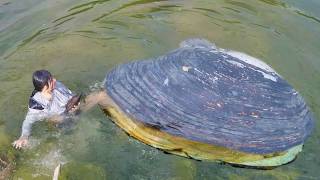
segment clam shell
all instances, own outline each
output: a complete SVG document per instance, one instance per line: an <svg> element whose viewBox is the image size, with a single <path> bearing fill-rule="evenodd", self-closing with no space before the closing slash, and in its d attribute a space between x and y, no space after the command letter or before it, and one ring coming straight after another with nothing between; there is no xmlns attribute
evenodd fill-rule
<svg viewBox="0 0 320 180"><path fill-rule="evenodd" d="M181 47L160 57L120 65L107 74L105 84L106 92L122 111L129 117L147 126L177 137L192 141L216 146L251 154L267 154L286 151L291 148L302 144L311 132L313 125L312 115L302 96L268 65L257 59L243 53L221 49L206 40L198 39L191 39L181 43Z"/></svg>

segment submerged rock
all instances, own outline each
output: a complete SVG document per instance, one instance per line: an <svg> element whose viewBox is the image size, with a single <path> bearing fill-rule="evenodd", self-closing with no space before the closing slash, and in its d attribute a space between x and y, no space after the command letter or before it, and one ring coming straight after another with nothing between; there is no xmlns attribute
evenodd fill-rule
<svg viewBox="0 0 320 180"><path fill-rule="evenodd" d="M8 151L6 153L0 152L0 179L9 179L13 170L15 166L14 159L14 154L12 152Z"/></svg>
<svg viewBox="0 0 320 180"><path fill-rule="evenodd" d="M152 59L120 65L107 74L105 88L108 96L114 104L105 108L106 112L112 116L114 121L129 134L150 145L172 153L199 159L222 161L234 164L253 166L277 166L292 161L302 148L302 144L310 134L313 126L313 121L311 113L301 95L268 65L257 59L242 53L218 48L206 40L196 39L191 39L181 43L181 47L165 55Z"/></svg>

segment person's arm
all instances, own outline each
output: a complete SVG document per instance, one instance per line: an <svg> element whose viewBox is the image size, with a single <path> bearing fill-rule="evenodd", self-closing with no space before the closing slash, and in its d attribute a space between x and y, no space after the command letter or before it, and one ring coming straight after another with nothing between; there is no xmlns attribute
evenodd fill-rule
<svg viewBox="0 0 320 180"><path fill-rule="evenodd" d="M80 108L81 111L87 111L96 105L100 105L102 107L106 107L111 105L112 103L112 102L103 89L102 91L92 92L91 94L87 95L84 101L84 103L80 104L80 107L76 107L76 108Z"/></svg>
<svg viewBox="0 0 320 180"><path fill-rule="evenodd" d="M47 112L46 114L43 110L29 109L29 110L24 121L23 120L21 135L19 139L13 142L13 146L18 149L19 149L27 145L28 143L28 137L30 136L32 127L32 124L35 122L42 120L47 117Z"/></svg>

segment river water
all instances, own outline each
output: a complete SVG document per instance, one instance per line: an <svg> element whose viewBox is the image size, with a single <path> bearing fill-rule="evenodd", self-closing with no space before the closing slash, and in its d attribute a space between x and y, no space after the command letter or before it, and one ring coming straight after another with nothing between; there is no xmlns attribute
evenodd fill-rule
<svg viewBox="0 0 320 180"><path fill-rule="evenodd" d="M16 163L11 179L51 179L54 167L62 163L62 178L67 179L282 179L319 179L320 155L320 134L318 121L320 117L320 0L201 0L194 1L186 0L137 0L133 1L117 0L0 0L0 153L11 155ZM107 118L98 107L80 115L75 123L63 128L57 128L45 122L35 124L30 142L31 147L21 151L13 150L9 143L19 137L21 125L27 110L28 98L32 90L31 74L38 69L48 69L61 81L74 91L88 93L100 85L107 72L117 65L130 61L158 56L178 47L181 41L194 37L206 38L220 47L240 51L261 59L270 65L297 90L302 94L315 116L316 124L312 136L307 140L303 151L294 162L268 171L237 168L212 162L202 162L167 154L146 145L128 136Z"/></svg>

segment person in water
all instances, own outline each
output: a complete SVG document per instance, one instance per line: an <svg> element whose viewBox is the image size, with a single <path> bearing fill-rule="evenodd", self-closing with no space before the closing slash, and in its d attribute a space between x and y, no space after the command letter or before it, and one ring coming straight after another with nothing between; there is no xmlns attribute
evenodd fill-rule
<svg viewBox="0 0 320 180"><path fill-rule="evenodd" d="M21 135L19 139L13 142L13 147L20 149L28 144L28 138L31 132L32 124L38 121L45 119L49 119L58 122L62 121L63 116L66 112L66 106L68 102L75 94L71 92L68 88L54 78L49 71L45 70L39 70L34 72L32 78L34 89L29 99L28 111L24 121L23 122ZM71 113L77 110L80 104L76 104L69 112Z"/></svg>

